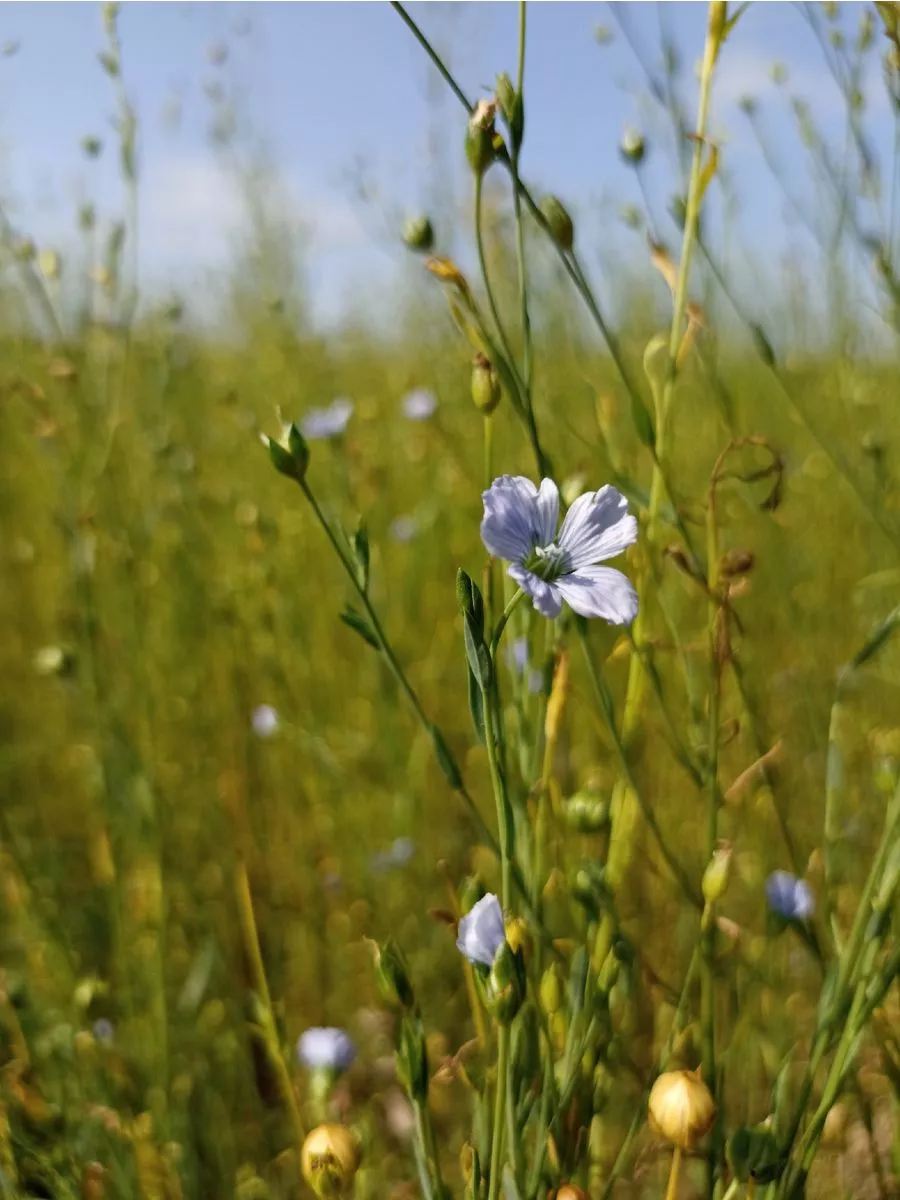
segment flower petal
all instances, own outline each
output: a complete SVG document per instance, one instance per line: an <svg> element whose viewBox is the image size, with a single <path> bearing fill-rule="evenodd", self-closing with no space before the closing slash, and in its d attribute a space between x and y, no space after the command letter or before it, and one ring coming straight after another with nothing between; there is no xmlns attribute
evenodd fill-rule
<svg viewBox="0 0 900 1200"><path fill-rule="evenodd" d="M492 965L497 952L505 939L505 929L502 910L496 895L488 893L479 900L468 913L460 920L458 928L457 948L471 963L479 963L488 967Z"/></svg>
<svg viewBox="0 0 900 1200"><path fill-rule="evenodd" d="M505 475L498 478L483 494L484 514L480 530L483 543L492 556L509 561L523 560L530 552L534 544L536 517L537 490L532 482L525 478Z"/></svg>
<svg viewBox="0 0 900 1200"><path fill-rule="evenodd" d="M579 496L568 511L557 542L561 550L566 551L568 570L576 570L616 556L637 540L637 520L628 511L628 503L625 497L613 487L608 485L598 490Z"/></svg>
<svg viewBox="0 0 900 1200"><path fill-rule="evenodd" d="M585 617L602 617L612 624L621 625L630 624L636 617L638 610L638 599L636 591L628 578L616 569L599 566L585 566L577 571L561 576L553 585L575 612Z"/></svg>
<svg viewBox="0 0 900 1200"><path fill-rule="evenodd" d="M541 481L536 504L536 524L535 529L536 545L546 546L552 543L555 539L558 524L559 508L559 491L553 479L545 478Z"/></svg>
<svg viewBox="0 0 900 1200"><path fill-rule="evenodd" d="M515 563L508 568L508 574L532 600L535 608L541 615L551 619L556 618L561 611L562 601L557 591L559 580L552 584L543 581L520 565Z"/></svg>

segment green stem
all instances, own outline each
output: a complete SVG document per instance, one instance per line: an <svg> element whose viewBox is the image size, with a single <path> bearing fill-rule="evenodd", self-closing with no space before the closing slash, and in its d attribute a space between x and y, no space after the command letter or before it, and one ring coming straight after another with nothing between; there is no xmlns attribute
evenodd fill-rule
<svg viewBox="0 0 900 1200"><path fill-rule="evenodd" d="M505 1121L505 1110L507 1094L510 1030L508 1025L504 1024L498 1028L497 1087L493 1126L488 1200L498 1200L501 1191L502 1155Z"/></svg>
<svg viewBox="0 0 900 1200"><path fill-rule="evenodd" d="M278 1078L283 1101L289 1113L293 1127L298 1161L302 1158L302 1151L306 1134L295 1092L279 1045L273 1007L260 945L247 873L243 861L239 860L236 872L236 893L238 912L253 988L260 1001L265 1024L262 1031L269 1060Z"/></svg>
<svg viewBox="0 0 900 1200"><path fill-rule="evenodd" d="M677 1145L674 1150L670 1174L666 1194L666 1200L676 1200L678 1193L680 1178L682 1158L682 1149Z"/></svg>
<svg viewBox="0 0 900 1200"><path fill-rule="evenodd" d="M579 623L578 632L587 669L598 707L608 730L619 765L619 779L627 792L634 797L646 823L674 880L678 883L687 899L698 909L702 909L703 902L699 892L666 843L654 813L640 791L632 771L625 746L616 726L611 694L594 663L583 626Z"/></svg>
<svg viewBox="0 0 900 1200"><path fill-rule="evenodd" d="M717 481L715 473L710 487L707 509L707 553L708 637L711 675L709 701L706 836L706 863L711 862L715 853L718 835L719 792L718 787L718 757L722 666L719 642L719 622L727 620L727 612L721 605L717 592L719 586L718 571L719 552L715 488ZM716 1093L715 1029L715 983L714 968L716 929L712 907L708 905L701 926L703 964L701 990L702 1069L704 1080L715 1099ZM707 1166L707 1196L711 1199L714 1194L719 1155L718 1121L710 1139Z"/></svg>
<svg viewBox="0 0 900 1200"><path fill-rule="evenodd" d="M417 1137L423 1162L420 1172L420 1182L422 1186L424 1200L435 1200L443 1196L444 1192L434 1133L426 1103L417 1100L413 1102ZM435 1183L438 1189L435 1193Z"/></svg>
<svg viewBox="0 0 900 1200"><path fill-rule="evenodd" d="M701 77L696 138L692 163L681 255L676 283L669 343L669 365L658 408L654 462L648 516L648 535L651 542L656 539L660 508L667 487L665 482L670 436L670 416L677 371L677 359L682 339L691 261L695 242L700 203L700 181L713 74L719 43L711 22L708 26ZM610 880L614 888L621 883L635 850L636 811L628 802L627 786L620 780L614 790L612 807L614 823L608 865ZM623 726L623 739L627 745L637 728L643 703L646 675L639 658L632 657L627 687ZM642 644L645 621L646 579L645 574L636 626L636 640Z"/></svg>

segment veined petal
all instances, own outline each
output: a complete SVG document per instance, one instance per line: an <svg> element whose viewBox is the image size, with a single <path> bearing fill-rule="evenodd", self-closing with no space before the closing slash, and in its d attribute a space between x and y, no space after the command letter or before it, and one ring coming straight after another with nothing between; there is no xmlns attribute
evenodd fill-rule
<svg viewBox="0 0 900 1200"><path fill-rule="evenodd" d="M559 581L548 583L542 580L519 564L512 564L508 569L508 574L532 600L535 609L542 615L551 619L555 618L561 613L562 601L557 589Z"/></svg>
<svg viewBox="0 0 900 1200"><path fill-rule="evenodd" d="M541 482L537 497L536 508L536 523L535 527L536 543L541 546L546 546L554 542L558 523L559 509L559 492L556 484L552 479L544 478Z"/></svg>
<svg viewBox="0 0 900 1200"><path fill-rule="evenodd" d="M553 585L575 612L585 617L601 617L613 624L622 625L630 624L636 617L638 610L638 599L636 591L628 578L616 569L599 566L585 566L576 571L559 577Z"/></svg>
<svg viewBox="0 0 900 1200"><path fill-rule="evenodd" d="M537 521L537 505L538 491L528 478L505 475L495 480L489 489L483 493L484 514L480 530L483 543L491 555L511 562L520 561L530 553L534 544Z"/></svg>
<svg viewBox="0 0 900 1200"><path fill-rule="evenodd" d="M557 543L566 554L568 569L574 571L616 556L637 540L637 520L628 511L628 503L625 497L613 487L608 485L596 491L586 493L575 500L565 518Z"/></svg>

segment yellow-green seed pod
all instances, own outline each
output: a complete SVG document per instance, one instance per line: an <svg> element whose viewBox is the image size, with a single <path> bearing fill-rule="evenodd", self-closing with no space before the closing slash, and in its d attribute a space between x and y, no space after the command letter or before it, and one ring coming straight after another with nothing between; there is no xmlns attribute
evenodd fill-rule
<svg viewBox="0 0 900 1200"><path fill-rule="evenodd" d="M541 201L540 210L555 241L564 251L570 251L574 243L574 227L572 219L568 211L559 199L552 195L547 195Z"/></svg>
<svg viewBox="0 0 900 1200"><path fill-rule="evenodd" d="M324 1198L335 1198L347 1194L360 1163L360 1145L354 1134L343 1125L332 1123L318 1125L307 1137L302 1147L302 1170L304 1178L317 1195Z"/></svg>
<svg viewBox="0 0 900 1200"><path fill-rule="evenodd" d="M403 229L403 240L407 247L417 252L427 253L432 250L434 243L434 232L432 224L428 216L423 214L419 216L409 218L406 222Z"/></svg>
<svg viewBox="0 0 900 1200"><path fill-rule="evenodd" d="M483 415L487 416L494 412L501 400L501 389L499 377L489 360L484 355L480 354L476 357L473 367L471 386L472 399L476 407Z"/></svg>
<svg viewBox="0 0 900 1200"><path fill-rule="evenodd" d="M730 876L730 867L732 855L732 849L731 844L723 841L718 844L704 872L702 880L702 891L704 898L708 904L713 905L723 898L727 889Z"/></svg>
<svg viewBox="0 0 900 1200"><path fill-rule="evenodd" d="M623 135L620 145L620 152L626 163L636 167L640 165L646 154L646 142L642 135L631 129L627 129Z"/></svg>
<svg viewBox="0 0 900 1200"><path fill-rule="evenodd" d="M563 993L563 983L558 964L554 963L544 971L539 984L539 996L541 1007L547 1015L551 1016L559 1010L561 1006Z"/></svg>
<svg viewBox="0 0 900 1200"><path fill-rule="evenodd" d="M606 796L587 787L564 801L563 810L567 824L576 831L587 834L594 834L608 830L610 823L609 801Z"/></svg>

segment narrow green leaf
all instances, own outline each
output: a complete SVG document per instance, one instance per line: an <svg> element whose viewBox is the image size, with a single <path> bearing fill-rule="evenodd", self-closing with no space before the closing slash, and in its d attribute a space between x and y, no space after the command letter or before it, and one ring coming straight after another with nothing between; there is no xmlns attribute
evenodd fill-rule
<svg viewBox="0 0 900 1200"><path fill-rule="evenodd" d="M340 619L360 636L371 646L376 650L380 650L381 646L377 636L364 616L352 608L347 607L340 615Z"/></svg>
<svg viewBox="0 0 900 1200"><path fill-rule="evenodd" d="M438 726L432 723L430 730L435 756L441 769L452 789L457 791L462 789L463 785L462 776L450 750Z"/></svg>

